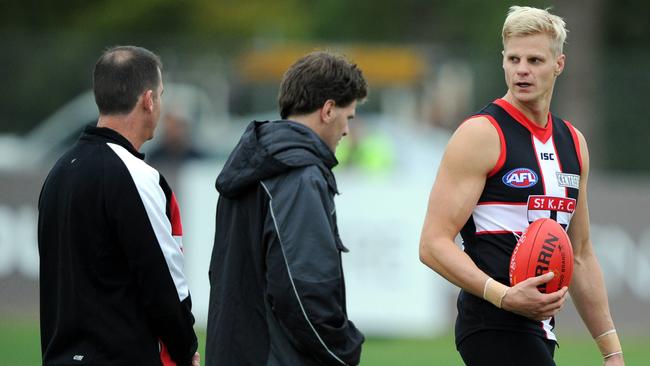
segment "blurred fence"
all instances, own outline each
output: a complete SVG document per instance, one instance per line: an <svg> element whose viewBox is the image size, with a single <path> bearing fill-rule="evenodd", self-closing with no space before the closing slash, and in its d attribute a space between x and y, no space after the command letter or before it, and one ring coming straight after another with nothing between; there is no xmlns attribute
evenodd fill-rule
<svg viewBox="0 0 650 366"><path fill-rule="evenodd" d="M396 171L392 174L378 176L352 170L338 172L341 195L337 197L341 235L351 252L344 255L350 315L368 334L390 336L419 336L439 334L452 325L455 316L454 301L457 290L418 261L418 242L429 190L435 171L436 156L431 154L432 163L418 171ZM647 222L650 203L650 178L595 174L590 180L590 203L593 241L604 272L610 298L610 305L618 327L622 332L647 333L650 326L647 310L650 305L650 229ZM45 171L14 175L0 174L0 313L37 317L38 307L38 261L36 237L36 200ZM209 289L207 274L214 230L214 213L217 195L213 185L220 166L212 161L185 166L174 179L184 220L186 267L199 327L205 325ZM582 325L572 309L567 308L560 316L560 329L582 330Z"/></svg>

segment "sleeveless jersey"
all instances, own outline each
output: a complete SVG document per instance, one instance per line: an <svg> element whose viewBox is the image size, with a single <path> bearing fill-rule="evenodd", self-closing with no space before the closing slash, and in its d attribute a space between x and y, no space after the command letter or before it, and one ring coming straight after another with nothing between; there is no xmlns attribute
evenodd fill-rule
<svg viewBox="0 0 650 366"><path fill-rule="evenodd" d="M484 189L472 214L461 231L464 249L480 269L497 281L509 285L509 262L518 237L537 218L552 218L567 229L575 210L579 191L581 160L578 138L575 130L571 124L550 114L545 128L536 125L513 106L503 99L497 99L475 115L489 119L499 133L501 148L499 160L487 177ZM481 298L461 290L457 301L458 315L456 323L456 344L460 343L466 336L484 329L497 329L521 332L529 332L556 341L553 331L554 319L540 322L500 309Z"/></svg>

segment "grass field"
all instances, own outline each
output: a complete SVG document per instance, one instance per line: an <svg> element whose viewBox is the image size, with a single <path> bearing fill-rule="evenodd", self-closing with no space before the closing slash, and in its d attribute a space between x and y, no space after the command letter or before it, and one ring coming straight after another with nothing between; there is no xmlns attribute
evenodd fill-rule
<svg viewBox="0 0 650 366"><path fill-rule="evenodd" d="M444 337L429 339L385 339L371 338L365 342L361 365L372 366L386 366L463 365L461 360L454 348L453 337L449 335ZM13 319L0 319L0 365L25 366L40 365L40 349L38 324L32 321ZM594 344L590 339L582 338L561 337L561 346L556 352L556 362L558 366L597 366L602 364ZM650 365L650 335L642 337L628 338L622 337L625 352L627 365ZM201 347L203 347L205 334L199 333Z"/></svg>

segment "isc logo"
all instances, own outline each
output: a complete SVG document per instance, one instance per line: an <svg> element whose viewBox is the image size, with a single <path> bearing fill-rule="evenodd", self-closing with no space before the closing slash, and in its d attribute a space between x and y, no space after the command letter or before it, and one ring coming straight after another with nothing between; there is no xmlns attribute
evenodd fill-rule
<svg viewBox="0 0 650 366"><path fill-rule="evenodd" d="M549 153L543 152L539 154L541 155L540 156L541 160L555 160L555 154L553 153Z"/></svg>
<svg viewBox="0 0 650 366"><path fill-rule="evenodd" d="M517 168L510 171L504 175L502 179L503 183L510 187L517 188L526 188L534 186L537 182L538 178L535 172L527 168Z"/></svg>

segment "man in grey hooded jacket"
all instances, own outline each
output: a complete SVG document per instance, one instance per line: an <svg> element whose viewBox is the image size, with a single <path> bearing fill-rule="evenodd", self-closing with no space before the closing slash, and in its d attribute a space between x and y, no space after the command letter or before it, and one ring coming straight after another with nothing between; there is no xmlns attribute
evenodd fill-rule
<svg viewBox="0 0 650 366"><path fill-rule="evenodd" d="M209 273L211 286L206 346L206 364L223 366L236 365L355 365L359 364L363 335L347 317L341 253L347 251L338 234L334 196L338 191L332 169L337 163L334 153L339 140L348 133L348 121L354 117L357 103L367 96L367 85L359 68L342 57L326 52L315 52L305 56L292 65L284 76L279 92L279 107L282 120L271 122L251 122L215 182L220 195L217 207L215 239Z"/></svg>

